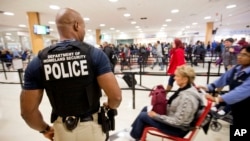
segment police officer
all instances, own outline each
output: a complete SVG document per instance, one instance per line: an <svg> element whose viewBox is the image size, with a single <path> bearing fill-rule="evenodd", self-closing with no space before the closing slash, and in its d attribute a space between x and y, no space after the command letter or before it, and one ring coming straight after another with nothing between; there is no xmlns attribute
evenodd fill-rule
<svg viewBox="0 0 250 141"><path fill-rule="evenodd" d="M233 125L236 127L241 127L249 126L250 124L250 115L245 113L244 110L245 109L250 107L250 95L249 91L250 85L250 46L246 46L248 47L243 47L237 57L237 65L223 74L221 77L206 87L200 87L208 91L212 91L217 88L223 87L227 85L229 85L230 91L218 97L214 97L208 94L206 94L206 98L215 102L216 103L224 102L227 104L231 105L231 109L233 118Z"/></svg>
<svg viewBox="0 0 250 141"><path fill-rule="evenodd" d="M83 19L79 13L74 10L67 8L60 10L56 16L56 24L60 38L60 42L55 45L45 48L29 63L25 71L24 84L20 99L22 117L29 126L43 134L47 138L51 140L60 141L101 141L105 140L105 135L102 131L101 125L98 124L97 119L97 115L100 105L101 89L103 89L107 96L107 102L103 103L104 106L111 109L116 109L120 104L122 98L120 89L110 66L108 57L100 50L88 44L83 42L85 31L85 25ZM51 122L53 123L53 127L44 121L42 114L39 110L39 105L42 99L44 88L48 97L52 107Z"/></svg>

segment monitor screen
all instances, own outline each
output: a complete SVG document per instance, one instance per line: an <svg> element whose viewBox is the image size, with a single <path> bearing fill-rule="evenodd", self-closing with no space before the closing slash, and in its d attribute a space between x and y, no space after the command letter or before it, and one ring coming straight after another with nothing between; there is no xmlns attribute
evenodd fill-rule
<svg viewBox="0 0 250 141"><path fill-rule="evenodd" d="M43 35L50 34L50 27L49 26L41 25L34 25L34 34L38 34Z"/></svg>

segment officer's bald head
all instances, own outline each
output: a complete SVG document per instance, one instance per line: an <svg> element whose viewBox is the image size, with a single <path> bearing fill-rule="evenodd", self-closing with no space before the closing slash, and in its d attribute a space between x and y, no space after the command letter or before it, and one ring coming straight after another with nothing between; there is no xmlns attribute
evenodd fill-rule
<svg viewBox="0 0 250 141"><path fill-rule="evenodd" d="M61 40L68 39L74 39L82 41L84 37L85 32L84 28L85 28L84 22L80 14L76 11L72 9L68 8L63 8L65 9L60 9L56 16L56 23L57 27Z"/></svg>

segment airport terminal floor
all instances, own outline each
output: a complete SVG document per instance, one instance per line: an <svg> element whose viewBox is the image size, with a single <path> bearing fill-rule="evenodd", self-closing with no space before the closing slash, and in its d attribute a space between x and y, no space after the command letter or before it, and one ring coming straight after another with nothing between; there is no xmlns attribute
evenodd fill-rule
<svg viewBox="0 0 250 141"><path fill-rule="evenodd" d="M28 127L20 115L20 106L19 99L21 88L21 84L6 84L0 83L0 141L47 141L47 139L42 135L38 132ZM118 114L116 117L116 124L115 131L110 132L110 141L129 141L126 136L127 132L130 128L130 126L142 108L143 107L150 104L149 91L135 90L135 107L133 110L132 90L122 90L122 94L123 98L122 102L118 110ZM210 129L206 135L201 128L198 133L194 140L195 141L229 141L229 129L230 123L220 120L218 121L222 124L222 128L217 132ZM143 75L142 78L141 87L139 80L139 75L135 75L137 82L136 88L143 88L142 86L149 88L151 88L156 85L159 84L167 85L168 76L157 76ZM50 115L51 109L50 104L46 95L44 95L40 108L44 116L44 119L49 123L50 119ZM3 72L0 72L0 82L19 82L19 77L17 72L11 72L7 73L7 80L6 80ZM195 81L196 85L206 85L207 77L205 76L197 76ZM121 88L129 88L125 82L122 78L123 74L117 74L116 77L118 81ZM196 72L207 72L207 65L204 66L200 63L199 66L194 66ZM159 71L160 67L158 66L153 69L153 70L149 67L144 68L146 72L157 72L165 74L165 71ZM149 135L146 141L160 141L163 139ZM212 65L211 72L218 72L218 67ZM129 71L138 72L139 70L136 66L132 66L132 70L124 70ZM116 72L120 72L120 67L118 64L115 68ZM107 100L104 94L101 99L102 103ZM217 78L211 76L209 82L211 82ZM176 83L172 89L175 90L177 89ZM221 72L225 71L221 68Z"/></svg>

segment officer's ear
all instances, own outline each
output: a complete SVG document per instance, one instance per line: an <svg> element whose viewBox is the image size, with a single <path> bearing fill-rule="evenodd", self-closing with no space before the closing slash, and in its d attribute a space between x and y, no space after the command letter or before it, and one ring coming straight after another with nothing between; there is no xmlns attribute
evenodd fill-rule
<svg viewBox="0 0 250 141"><path fill-rule="evenodd" d="M79 23L76 21L75 20L73 27L75 31L78 31L79 29Z"/></svg>

